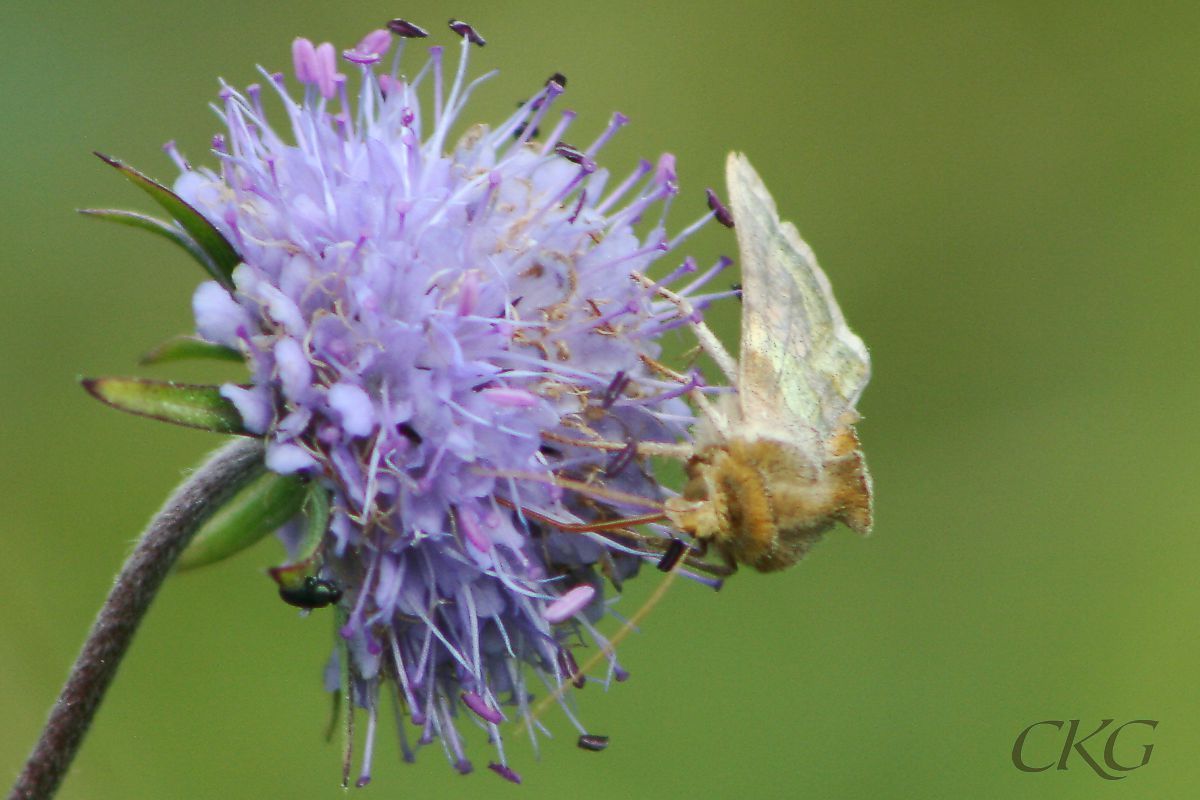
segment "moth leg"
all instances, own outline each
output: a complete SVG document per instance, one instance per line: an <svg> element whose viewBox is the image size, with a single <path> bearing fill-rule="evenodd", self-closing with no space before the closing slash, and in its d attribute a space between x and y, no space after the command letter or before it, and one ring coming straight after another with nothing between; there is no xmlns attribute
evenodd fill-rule
<svg viewBox="0 0 1200 800"><path fill-rule="evenodd" d="M726 566L727 575L732 575L738 571L738 563L725 548L719 548L719 553ZM696 549L703 555L707 555L710 541L712 541L708 539L698 541Z"/></svg>
<svg viewBox="0 0 1200 800"><path fill-rule="evenodd" d="M611 556L608 550L602 550L599 561L601 573L614 587L619 592L623 591L623 582L620 577L616 565Z"/></svg>
<svg viewBox="0 0 1200 800"><path fill-rule="evenodd" d="M736 360L707 326L701 321L693 321L688 323L696 336L699 346L712 358L731 385L737 386L739 369ZM641 273L634 271L631 276L648 288L652 289L663 298L676 305L682 317L695 318L695 309L687 299L658 284Z"/></svg>
<svg viewBox="0 0 1200 800"><path fill-rule="evenodd" d="M700 546L688 545L679 558L688 567L697 572L719 578L728 577L736 571L736 565L732 568L722 564L717 564L704 560L705 553L701 542L696 542ZM668 554L673 542L686 542L681 539L664 539L639 535L632 531L624 530L615 530L604 533L605 538L618 541L624 536L629 536L634 543L642 545L660 556L659 569L665 572L673 569L675 559L669 561L665 567L660 559Z"/></svg>
<svg viewBox="0 0 1200 800"><path fill-rule="evenodd" d="M698 387L687 393L689 398L722 436L727 437L730 433L725 416L717 411L707 397ZM643 354L639 359L651 369L660 374L682 383L687 383L690 379L686 376L672 369L652 358Z"/></svg>
<svg viewBox="0 0 1200 800"><path fill-rule="evenodd" d="M703 347L697 345L684 352L681 357L686 364L690 367L694 367L701 354L706 352Z"/></svg>

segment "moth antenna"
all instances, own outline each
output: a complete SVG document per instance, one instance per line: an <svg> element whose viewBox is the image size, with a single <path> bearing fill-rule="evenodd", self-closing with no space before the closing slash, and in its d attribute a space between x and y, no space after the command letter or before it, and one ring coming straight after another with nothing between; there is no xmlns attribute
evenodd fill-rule
<svg viewBox="0 0 1200 800"><path fill-rule="evenodd" d="M639 442L635 445L638 456L662 457L685 461L694 454L694 449L689 445L664 442ZM545 431L542 435L543 439L556 443L593 449L605 452L619 452L625 449L629 444L599 439L592 440L586 439L579 439Z"/></svg>
<svg viewBox="0 0 1200 800"><path fill-rule="evenodd" d="M666 540L637 533L627 526L645 524L660 521L663 517L659 513L604 521L597 523L567 523L532 509L521 507L504 498L496 498L499 505L518 511L527 516L567 533L596 533L611 541L623 537L630 539L636 544L647 548L651 551L640 555L647 557L658 556L657 566L662 571L667 571L680 559L696 572L722 578L732 575L736 571L728 566L711 563L700 558L703 554L688 548L684 540L676 538Z"/></svg>
<svg viewBox="0 0 1200 800"><path fill-rule="evenodd" d="M595 522L571 523L557 520L543 513L520 506L504 498L496 498L498 504L514 510L518 510L528 516L566 532L573 533L617 531L638 539L643 538L631 530L624 530L630 526L662 521L666 517L664 512L659 512L631 517Z"/></svg>
<svg viewBox="0 0 1200 800"><path fill-rule="evenodd" d="M667 518L660 504L639 496L566 478L538 473L515 470L496 470L476 467L476 474L494 477L534 481L569 489L586 495L656 510L658 514L655 519L647 521L659 521Z"/></svg>
<svg viewBox="0 0 1200 800"><path fill-rule="evenodd" d="M660 285L639 272L633 271L630 276L678 307L681 316L689 319L689 324L699 344L718 366L730 384L737 386L739 369L736 360L706 325L698 319L694 308L687 299Z"/></svg>

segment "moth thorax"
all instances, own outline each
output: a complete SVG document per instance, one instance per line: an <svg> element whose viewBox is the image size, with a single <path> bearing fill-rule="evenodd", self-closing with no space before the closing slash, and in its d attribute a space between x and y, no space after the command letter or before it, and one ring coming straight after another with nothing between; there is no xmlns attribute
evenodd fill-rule
<svg viewBox="0 0 1200 800"><path fill-rule="evenodd" d="M783 442L766 439L732 439L724 444L707 448L690 461L683 498L700 506L686 521L696 526L688 532L700 539L711 540L728 559L765 571L779 570L796 563L838 518L836 490L827 480L827 473L805 462Z"/></svg>

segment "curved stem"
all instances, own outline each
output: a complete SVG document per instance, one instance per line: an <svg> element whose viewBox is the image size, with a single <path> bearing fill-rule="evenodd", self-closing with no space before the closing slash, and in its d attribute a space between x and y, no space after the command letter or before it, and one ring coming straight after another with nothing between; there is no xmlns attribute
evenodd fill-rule
<svg viewBox="0 0 1200 800"><path fill-rule="evenodd" d="M219 449L180 486L151 521L121 571L97 617L39 739L9 795L9 800L46 800L55 794L77 751L137 629L170 569L203 521L262 466L263 446L258 440L236 440Z"/></svg>

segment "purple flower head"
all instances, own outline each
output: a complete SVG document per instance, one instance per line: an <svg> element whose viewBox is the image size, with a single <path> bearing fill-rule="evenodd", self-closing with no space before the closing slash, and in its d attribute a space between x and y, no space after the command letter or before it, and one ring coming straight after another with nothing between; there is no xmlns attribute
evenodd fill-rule
<svg viewBox="0 0 1200 800"><path fill-rule="evenodd" d="M678 190L674 158L666 155L615 180L596 160L605 143L628 120L620 114L585 148L563 141L574 114L555 110L566 79L548 81L509 118L493 128L476 124L452 141L451 132L482 78L467 81L468 54L483 41L473 28L456 22L462 52L453 75L443 73L443 48L435 46L414 78L402 76L400 51L419 28L399 19L347 49L298 39L292 49L299 100L276 73L244 91L223 87L219 112L228 130L214 140L219 169L192 169L181 157L176 191L226 235L243 260L233 273L235 292L209 281L195 292L194 313L201 338L242 351L252 371L250 383L222 387L249 429L266 437L269 469L309 477L329 490L332 511L321 549L320 579L338 587L340 647L328 672L331 691L348 675L354 703L368 712L367 744L359 784L369 781L372 742L384 684L392 683L420 744L440 740L452 766L470 771L459 727L472 723L487 730L497 752L491 770L519 782L505 761L500 725L530 719L530 696L581 683L570 648L606 643L593 624L606 613L605 579L616 586L663 553L600 531L563 530L546 520L575 524L647 513L665 497L635 443L688 443L693 417L683 395L701 385L697 377L680 381L657 366L660 336L688 322L640 276L666 258L664 284L692 275L696 264L675 254L681 241L714 216L712 211L672 238L661 222ZM726 262L674 289L704 308L696 293ZM604 682L625 675L612 655ZM575 722L584 743L602 742Z"/></svg>

